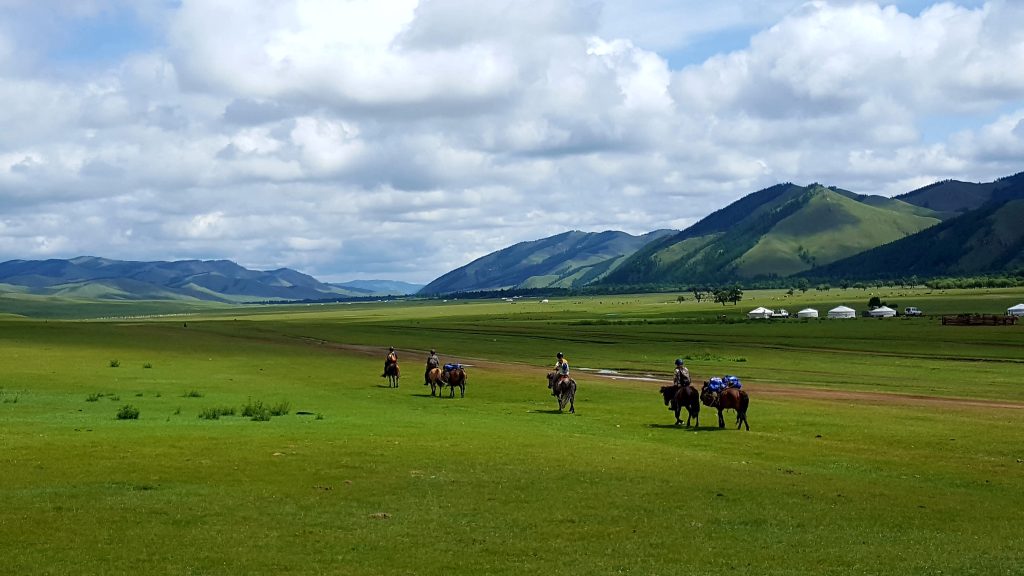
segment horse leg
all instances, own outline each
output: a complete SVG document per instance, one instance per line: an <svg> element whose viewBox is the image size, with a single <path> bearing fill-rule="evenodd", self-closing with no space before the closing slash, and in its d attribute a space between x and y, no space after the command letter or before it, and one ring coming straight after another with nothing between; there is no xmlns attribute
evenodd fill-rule
<svg viewBox="0 0 1024 576"><path fill-rule="evenodd" d="M721 407L718 407L718 417L719 427L720 429L724 429L725 427L723 415L723 411Z"/></svg>
<svg viewBox="0 0 1024 576"><path fill-rule="evenodd" d="M465 384L463 383L460 387L460 397L463 398L464 398L465 388Z"/></svg>
<svg viewBox="0 0 1024 576"><path fill-rule="evenodd" d="M575 413L574 408L574 392L569 396L570 408L570 413L573 414Z"/></svg>

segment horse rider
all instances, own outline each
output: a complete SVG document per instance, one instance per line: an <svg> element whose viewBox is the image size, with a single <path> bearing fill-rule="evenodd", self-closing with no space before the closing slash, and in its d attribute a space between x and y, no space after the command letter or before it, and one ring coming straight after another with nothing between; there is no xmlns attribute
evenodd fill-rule
<svg viewBox="0 0 1024 576"><path fill-rule="evenodd" d="M554 370L557 375L556 383L552 387L552 395L557 397L557 391L558 387L557 385L569 378L569 364L561 351L556 354L556 363L554 367Z"/></svg>
<svg viewBox="0 0 1024 576"><path fill-rule="evenodd" d="M386 377L387 373L387 369L390 364L393 364L397 365L398 361L398 357L394 347L391 346L385 360L384 365L384 373L382 373L381 377Z"/></svg>
<svg viewBox="0 0 1024 576"><path fill-rule="evenodd" d="M428 374L432 369L440 367L440 362L435 350L431 349L428 357L426 361L425 373L424 377L425 379L424 386L429 384Z"/></svg>
<svg viewBox="0 0 1024 576"><path fill-rule="evenodd" d="M674 385L679 385L684 386L689 385L691 381L688 369L685 365L683 359L677 358L675 361Z"/></svg>

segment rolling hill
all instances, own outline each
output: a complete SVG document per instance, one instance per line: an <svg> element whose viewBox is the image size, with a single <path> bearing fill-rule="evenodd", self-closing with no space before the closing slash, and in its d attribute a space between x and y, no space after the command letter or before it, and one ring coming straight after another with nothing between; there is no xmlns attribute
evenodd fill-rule
<svg viewBox="0 0 1024 576"><path fill-rule="evenodd" d="M616 268L625 258L651 241L673 233L669 230L659 230L640 236L635 236L619 231L592 233L572 231L535 241L523 242L487 255L445 274L429 283L419 293L425 295L434 295L465 291L548 287L571 288L584 286L597 280Z"/></svg>
<svg viewBox="0 0 1024 576"><path fill-rule="evenodd" d="M712 214L685 230L645 246L598 283L605 285L618 284L713 283L770 276L788 276L829 263L904 237L939 223L942 215L927 208L888 198L860 195L833 187L780 184L747 196Z"/></svg>
<svg viewBox="0 0 1024 576"><path fill-rule="evenodd" d="M228 260L159 262L123 261L87 256L70 259L30 260L14 260L0 263L0 286L9 286L11 291L24 293L96 300L173 300L177 299L234 302L275 300L286 301L367 295L365 291L354 291L323 283L310 276L285 268L269 271L253 271Z"/></svg>
<svg viewBox="0 0 1024 576"><path fill-rule="evenodd" d="M904 277L914 275L925 277L956 276L995 273L1024 269L1024 177L1019 175L994 182L994 188L987 193L988 200L981 206L910 236L805 273L804 275L825 278L860 279L878 279Z"/></svg>

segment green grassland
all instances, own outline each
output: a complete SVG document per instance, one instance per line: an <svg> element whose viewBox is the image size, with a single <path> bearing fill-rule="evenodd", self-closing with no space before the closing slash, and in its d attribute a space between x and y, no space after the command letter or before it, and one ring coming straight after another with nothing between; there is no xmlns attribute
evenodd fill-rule
<svg viewBox="0 0 1024 576"><path fill-rule="evenodd" d="M172 318L88 321L0 317L0 546L5 574L33 574L1018 574L1024 564L1024 451L1024 327L943 327L937 313L998 312L1024 299L1020 289L937 293L914 290L875 291L883 300L921 307L931 316L918 318L751 322L741 318L753 306L826 309L842 302L861 310L872 291L748 292L740 306L676 301L675 295L612 296L558 300L407 302L228 308ZM602 378L584 367L668 380L674 357L686 357L694 377L737 373L751 394L751 432L717 429L714 412L704 409L698 431L675 427L654 382ZM466 398L433 398L420 383L422 358L433 346L443 358L470 364ZM575 415L558 414L542 377L559 349L571 359L579 385ZM288 413L260 422L235 414L204 420L201 412L256 403L289 406ZM399 347L405 369L401 388L388 389L378 375L387 345ZM827 392L870 394L871 402L828 397ZM124 404L139 408L138 420L115 419ZM89 317L94 308L63 307L63 316Z"/></svg>

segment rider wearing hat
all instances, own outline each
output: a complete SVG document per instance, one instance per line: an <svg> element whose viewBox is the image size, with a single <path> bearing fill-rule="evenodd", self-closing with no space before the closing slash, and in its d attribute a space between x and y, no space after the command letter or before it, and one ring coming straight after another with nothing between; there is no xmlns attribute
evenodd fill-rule
<svg viewBox="0 0 1024 576"><path fill-rule="evenodd" d="M398 359L397 354L394 347L391 346L385 360L384 365L384 373L382 373L381 377L386 377L387 373L387 368L389 364L398 364Z"/></svg>
<svg viewBox="0 0 1024 576"><path fill-rule="evenodd" d="M428 357L426 363L424 378L425 380L424 385L429 385L428 375L431 370L435 368L439 368L440 362L435 350L431 349Z"/></svg>

